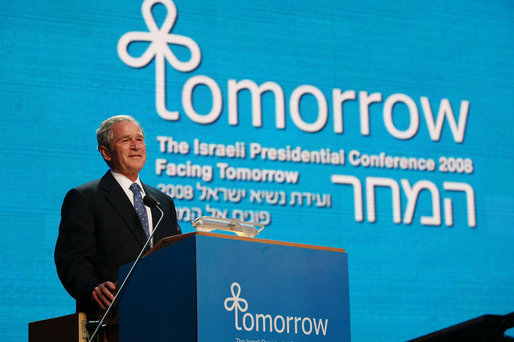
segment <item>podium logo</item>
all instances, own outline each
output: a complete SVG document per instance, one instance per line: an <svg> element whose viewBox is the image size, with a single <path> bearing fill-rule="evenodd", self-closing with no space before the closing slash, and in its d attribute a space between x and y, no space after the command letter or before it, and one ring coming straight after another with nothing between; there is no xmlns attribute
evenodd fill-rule
<svg viewBox="0 0 514 342"><path fill-rule="evenodd" d="M118 43L117 49L120 59L126 64L134 68L141 68L147 66L155 57L156 84L155 92L156 98L156 106L158 114L163 118L167 120L179 120L179 113L176 111L169 111L166 106L166 61L177 70L183 72L188 72L197 68L201 60L201 54L200 49L196 42L188 37L171 33L177 17L177 10L175 4L170 0L145 0L142 5L142 13L145 23L149 30L148 32L128 32L121 37ZM129 54L128 49L129 45L134 42L147 42L151 44L140 57L133 57ZM168 12L161 27L159 28L153 15L152 7L158 3L163 4ZM191 55L190 59L186 61L180 61L171 50L169 44L179 45L185 47L190 51Z"/></svg>
<svg viewBox="0 0 514 342"><path fill-rule="evenodd" d="M328 324L328 319L306 317L275 315L258 313L260 314L255 314L248 312L249 306L247 300L241 298L241 287L238 282L233 282L230 287L231 297L227 297L224 302L225 309L230 312L234 310L234 320L235 328L240 331L242 330L249 331L277 333L298 334L310 335L312 334L326 336Z"/></svg>

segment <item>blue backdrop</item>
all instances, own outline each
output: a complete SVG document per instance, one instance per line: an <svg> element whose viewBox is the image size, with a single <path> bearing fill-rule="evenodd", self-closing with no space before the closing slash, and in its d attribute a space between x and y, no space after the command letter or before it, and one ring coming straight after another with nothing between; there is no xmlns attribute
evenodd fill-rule
<svg viewBox="0 0 514 342"><path fill-rule="evenodd" d="M0 0L0 109L2 154L0 212L0 336L2 341L25 341L28 322L73 313L74 303L61 286L52 263L63 195L72 187L102 176L107 168L96 149L95 130L108 115L132 114L145 128L148 159L140 178L174 197L184 232L192 231L189 221L200 215L236 217L265 224L262 238L344 248L348 252L352 340L407 340L486 313L503 314L514 311L512 225L514 221L512 116L514 7L510 1L398 1L391 3L376 1L186 1L182 0L106 2L44 1L17 2Z"/></svg>

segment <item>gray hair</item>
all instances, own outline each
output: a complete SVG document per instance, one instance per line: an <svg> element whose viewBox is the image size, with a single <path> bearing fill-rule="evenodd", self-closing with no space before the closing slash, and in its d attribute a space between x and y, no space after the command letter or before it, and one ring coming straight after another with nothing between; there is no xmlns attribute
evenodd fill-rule
<svg viewBox="0 0 514 342"><path fill-rule="evenodd" d="M113 137L112 127L116 124L122 122L131 122L137 125L141 130L144 137L144 132L141 126L138 121L136 121L133 117L126 115L116 115L118 116L113 116L103 121L99 128L98 128L96 132L98 147L105 146L110 149L111 144Z"/></svg>

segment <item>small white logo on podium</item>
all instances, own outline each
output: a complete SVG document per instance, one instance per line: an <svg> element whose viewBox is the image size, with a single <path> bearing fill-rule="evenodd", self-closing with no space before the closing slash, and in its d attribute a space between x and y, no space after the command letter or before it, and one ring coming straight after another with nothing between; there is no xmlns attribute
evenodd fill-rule
<svg viewBox="0 0 514 342"><path fill-rule="evenodd" d="M247 300L241 298L241 287L239 283L233 282L230 287L231 297L227 297L224 302L225 311L234 311L234 325L237 330L264 332L274 333L301 334L309 335L313 334L317 335L326 336L328 325L328 318L320 318L276 315L266 314L253 314L246 311L250 308ZM244 313L241 318L237 313Z"/></svg>

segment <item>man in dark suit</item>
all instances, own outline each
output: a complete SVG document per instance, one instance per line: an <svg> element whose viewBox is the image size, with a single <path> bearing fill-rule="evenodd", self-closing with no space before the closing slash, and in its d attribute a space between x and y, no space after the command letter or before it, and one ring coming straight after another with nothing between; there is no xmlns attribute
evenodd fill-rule
<svg viewBox="0 0 514 342"><path fill-rule="evenodd" d="M146 162L146 150L144 140L144 133L139 123L129 116L116 116L105 120L97 131L98 148L102 156L110 168L102 178L70 190L64 200L61 213L61 221L55 251L55 261L59 277L65 288L76 300L78 312L97 313L99 308L105 309L113 299L117 284L118 268L134 260L139 253L160 217L159 209L144 206L141 200L144 196L150 194L160 202L159 206L165 213L152 240L157 243L161 238L181 233L172 199L158 190L142 183L139 178L139 173Z"/></svg>

